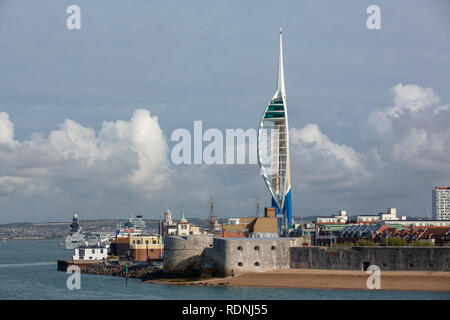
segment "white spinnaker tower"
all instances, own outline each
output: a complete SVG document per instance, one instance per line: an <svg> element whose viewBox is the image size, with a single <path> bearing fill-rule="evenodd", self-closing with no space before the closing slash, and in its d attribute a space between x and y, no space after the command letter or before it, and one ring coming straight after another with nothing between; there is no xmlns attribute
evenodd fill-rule
<svg viewBox="0 0 450 320"><path fill-rule="evenodd" d="M259 126L257 147L258 151L258 163L260 167L260 171L266 185L272 197L272 207L275 207L277 216L281 215L283 221L282 226L285 233L292 222L291 187L289 150L289 136L288 117L284 77L282 37L282 31L280 27L279 62L278 79L276 91L265 110Z"/></svg>

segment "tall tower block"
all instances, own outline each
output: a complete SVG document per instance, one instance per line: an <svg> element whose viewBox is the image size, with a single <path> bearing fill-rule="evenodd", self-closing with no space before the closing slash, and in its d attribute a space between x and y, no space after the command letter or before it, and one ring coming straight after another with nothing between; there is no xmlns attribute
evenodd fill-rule
<svg viewBox="0 0 450 320"><path fill-rule="evenodd" d="M277 87L276 91L265 110L259 126L258 135L258 161L264 181L270 193L272 200L272 207L276 207L276 216L282 216L282 227L286 232L292 221L291 186L289 148L289 138L288 115L285 87L283 60L282 31L280 27L279 44L279 51L278 74Z"/></svg>

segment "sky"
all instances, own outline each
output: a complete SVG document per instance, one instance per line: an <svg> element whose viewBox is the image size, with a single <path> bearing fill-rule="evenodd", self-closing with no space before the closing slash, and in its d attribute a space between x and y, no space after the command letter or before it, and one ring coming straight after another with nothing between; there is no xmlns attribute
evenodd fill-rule
<svg viewBox="0 0 450 320"><path fill-rule="evenodd" d="M449 1L359 1L162 1L0 0L0 223L16 222L69 221L75 212L81 219L126 218L131 214L142 214L146 219L159 218L168 208L179 218L182 204L187 217L208 217L210 194L214 196L216 216L255 216L257 196L265 207L271 202L257 165L176 165L171 160L171 134L175 129L184 128L192 132L195 119L203 121L203 129L256 129L266 106L276 89L278 62L278 35L282 25L286 90L289 113L293 216L330 215L345 209L350 215L379 213L395 206L400 216L431 216L431 190L436 186L450 186L450 21L447 17ZM66 8L74 3L81 8L81 30L68 30ZM366 25L368 5L380 6L381 30L369 30Z"/></svg>

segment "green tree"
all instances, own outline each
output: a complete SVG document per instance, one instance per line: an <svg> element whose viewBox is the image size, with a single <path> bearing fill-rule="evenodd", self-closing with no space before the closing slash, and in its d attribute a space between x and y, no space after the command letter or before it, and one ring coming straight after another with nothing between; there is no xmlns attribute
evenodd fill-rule
<svg viewBox="0 0 450 320"><path fill-rule="evenodd" d="M400 237L391 237L387 239L383 239L380 244L382 246L406 246L407 244L406 240Z"/></svg>
<svg viewBox="0 0 450 320"><path fill-rule="evenodd" d="M411 242L411 246L434 246L434 243L433 243L429 241L424 241L424 242L417 240L415 240Z"/></svg>
<svg viewBox="0 0 450 320"><path fill-rule="evenodd" d="M363 239L359 239L356 243L356 246L375 246L375 242L372 240Z"/></svg>

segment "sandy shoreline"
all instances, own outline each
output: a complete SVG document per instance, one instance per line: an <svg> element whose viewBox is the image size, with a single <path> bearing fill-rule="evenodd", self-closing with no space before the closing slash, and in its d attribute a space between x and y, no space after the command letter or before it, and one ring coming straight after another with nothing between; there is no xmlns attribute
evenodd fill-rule
<svg viewBox="0 0 450 320"><path fill-rule="evenodd" d="M256 273L248 273L232 277L195 280L191 279L162 279L146 281L152 283L183 285L239 286L260 287L301 288L344 289L354 289L367 290L366 282L370 274L363 271L333 270L298 269L282 269ZM381 290L435 291L441 291L450 292L450 272L407 271L383 271L381 274Z"/></svg>

